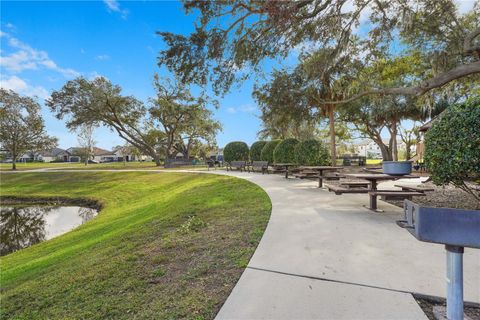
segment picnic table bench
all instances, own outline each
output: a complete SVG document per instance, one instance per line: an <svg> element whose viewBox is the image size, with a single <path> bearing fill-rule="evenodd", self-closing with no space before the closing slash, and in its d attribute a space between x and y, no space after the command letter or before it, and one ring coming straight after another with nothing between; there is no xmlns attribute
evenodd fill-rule
<svg viewBox="0 0 480 320"><path fill-rule="evenodd" d="M240 172L245 171L246 167L246 161L232 161L228 164L227 168L227 172L230 168L230 170L236 169L242 171Z"/></svg>
<svg viewBox="0 0 480 320"><path fill-rule="evenodd" d="M402 185L395 185L393 186L398 187L402 189L402 191L411 191L422 192L422 193L426 192L430 192L434 191L434 188L429 188L416 186Z"/></svg>
<svg viewBox="0 0 480 320"><path fill-rule="evenodd" d="M335 185L325 184L325 187L329 190L327 191L333 192L337 195L340 195L344 193L368 193L370 189L366 188L350 188L344 187L340 185Z"/></svg>
<svg viewBox="0 0 480 320"><path fill-rule="evenodd" d="M316 172L316 175L312 175L312 177L318 178L318 186L320 189L323 185L323 179L328 180L339 180L340 178L339 176L335 174L335 171L343 169L343 167L327 166L302 166L299 170L306 171L312 171ZM327 175L326 172L329 171L334 171L334 175Z"/></svg>
<svg viewBox="0 0 480 320"><path fill-rule="evenodd" d="M289 179L288 178L290 172L291 173L298 171L299 170L293 169L290 168L293 167L297 166L296 164L292 163L276 163L272 165L272 172L275 173L281 173L285 172L285 178Z"/></svg>
<svg viewBox="0 0 480 320"><path fill-rule="evenodd" d="M263 173L261 174L265 174L266 171L268 174L268 161L253 161L250 165L252 172L255 172L256 170L257 169Z"/></svg>
<svg viewBox="0 0 480 320"><path fill-rule="evenodd" d="M215 170L215 162L212 160L208 160L206 161L207 169L209 172L210 168L214 168Z"/></svg>
<svg viewBox="0 0 480 320"><path fill-rule="evenodd" d="M341 186L349 188L369 188L370 184L370 182L366 181L349 181L347 182L341 182L340 185Z"/></svg>
<svg viewBox="0 0 480 320"><path fill-rule="evenodd" d="M369 188L365 189L355 188L347 189L352 191L347 193L364 193L363 189L366 190L369 195L370 202L367 208L374 211L379 211L377 208L377 196L382 196L399 199L400 197L406 197L402 199L408 199L406 198L419 195L424 195L424 193L413 191L384 190L377 190L377 183L380 181L395 180L409 178L417 178L417 176L409 175L398 176L390 175L382 173L362 173L358 174L346 174L346 177L350 177L352 178L366 180L370 182ZM337 191L336 194L341 194L341 191ZM396 193L393 195L390 193Z"/></svg>
<svg viewBox="0 0 480 320"><path fill-rule="evenodd" d="M383 200L406 200L404 199L412 200L413 195L414 196L425 196L425 193L412 191L408 191L388 190L379 190L375 191L370 191L367 193L371 196L381 196Z"/></svg>
<svg viewBox="0 0 480 320"><path fill-rule="evenodd" d="M318 172L311 170L302 170L294 174L294 177L302 179L307 178L315 178L318 176Z"/></svg>

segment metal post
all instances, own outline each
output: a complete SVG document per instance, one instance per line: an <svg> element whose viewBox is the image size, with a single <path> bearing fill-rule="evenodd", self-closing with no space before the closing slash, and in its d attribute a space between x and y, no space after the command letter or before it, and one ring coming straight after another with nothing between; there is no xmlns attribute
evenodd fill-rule
<svg viewBox="0 0 480 320"><path fill-rule="evenodd" d="M463 247L446 245L445 247L447 252L447 320L463 320L464 311L463 300L463 255L464 249Z"/></svg>

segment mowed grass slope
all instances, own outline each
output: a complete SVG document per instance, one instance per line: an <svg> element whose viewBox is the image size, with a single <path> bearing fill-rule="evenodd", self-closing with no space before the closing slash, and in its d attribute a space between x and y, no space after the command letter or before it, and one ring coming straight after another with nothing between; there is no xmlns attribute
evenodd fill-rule
<svg viewBox="0 0 480 320"><path fill-rule="evenodd" d="M88 198L95 199L102 203L103 209L97 217L69 233L1 258L1 319L175 319L180 318L203 319L213 318L229 294L254 251L265 229L271 210L271 204L266 194L257 186L241 179L205 174L129 172L85 172L59 173L26 173L1 175L1 196L49 197L54 196Z"/></svg>

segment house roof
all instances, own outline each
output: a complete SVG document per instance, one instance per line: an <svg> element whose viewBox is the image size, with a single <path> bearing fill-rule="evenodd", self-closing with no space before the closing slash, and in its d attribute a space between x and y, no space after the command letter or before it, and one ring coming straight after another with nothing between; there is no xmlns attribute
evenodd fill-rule
<svg viewBox="0 0 480 320"><path fill-rule="evenodd" d="M94 147L93 150L93 154L96 156L110 155L114 155L114 152L103 149L102 148ZM72 147L67 150L72 154L78 153L82 153L83 148L79 147Z"/></svg>
<svg viewBox="0 0 480 320"><path fill-rule="evenodd" d="M435 118L433 119L432 119L421 126L420 127L418 130L420 131L418 132L424 132L428 131L431 127L433 122L434 122L436 118Z"/></svg>
<svg viewBox="0 0 480 320"><path fill-rule="evenodd" d="M95 147L93 149L93 154L96 156L109 155L113 155L114 153L114 152L99 148Z"/></svg>
<svg viewBox="0 0 480 320"><path fill-rule="evenodd" d="M59 154L66 153L68 154L69 152L63 149L59 148L53 148L53 149L41 151L36 154L38 154L44 157L55 157L59 155Z"/></svg>

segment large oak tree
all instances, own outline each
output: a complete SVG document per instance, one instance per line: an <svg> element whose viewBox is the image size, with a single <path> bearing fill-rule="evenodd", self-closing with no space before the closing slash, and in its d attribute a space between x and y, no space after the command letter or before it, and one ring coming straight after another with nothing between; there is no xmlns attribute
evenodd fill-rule
<svg viewBox="0 0 480 320"><path fill-rule="evenodd" d="M388 50L394 54L419 53L424 72L418 75L408 86L394 87L361 87L343 99L323 102L327 104L340 104L369 95L409 95L418 96L456 80L471 76L478 80L480 71L480 6L477 0L472 11L463 14L459 12L453 0L418 0L414 1L394 0L348 0L250 1L246 0L214 1L191 0L182 2L186 13L198 15L195 31L187 36L165 32L159 32L168 46L159 53L159 65L165 65L179 76L184 83L194 83L204 87L210 80L216 93L223 93L229 90L233 82L243 79L260 70L262 61L269 58L280 58L288 56L293 49L309 52L313 48L331 49L331 54L325 62L334 64L339 55L344 53L355 39L359 38L361 49L360 55L368 66L370 62L375 61L377 52Z"/></svg>
<svg viewBox="0 0 480 320"><path fill-rule="evenodd" d="M2 149L8 151L12 158L12 169L16 171L16 160L27 152L32 152L51 149L57 146L57 139L46 134L44 121L40 113L41 109L40 105L33 98L21 96L12 90L7 90L0 88L0 144Z"/></svg>

